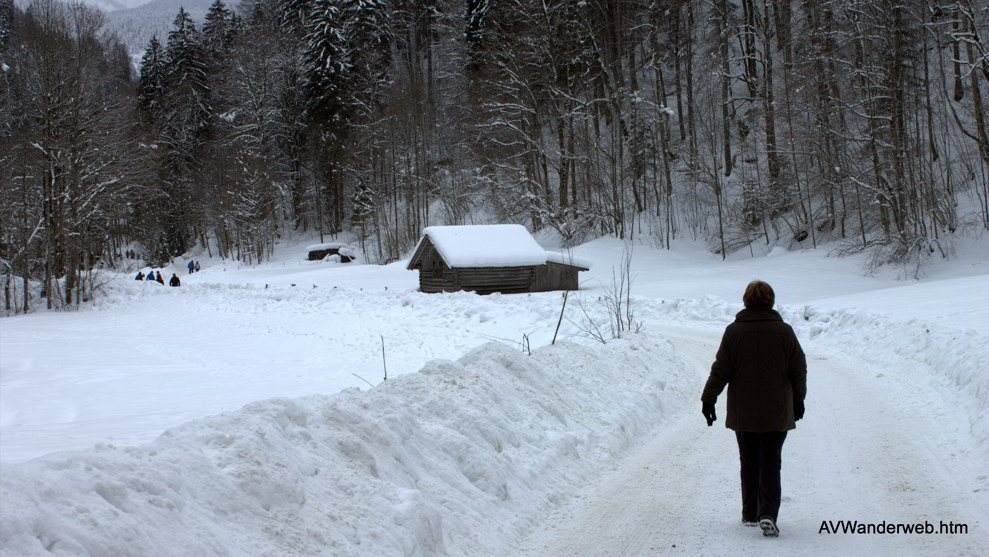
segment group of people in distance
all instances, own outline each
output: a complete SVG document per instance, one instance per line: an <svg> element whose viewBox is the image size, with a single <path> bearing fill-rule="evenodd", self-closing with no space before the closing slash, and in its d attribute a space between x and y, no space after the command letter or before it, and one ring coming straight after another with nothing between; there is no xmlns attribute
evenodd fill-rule
<svg viewBox="0 0 989 557"><path fill-rule="evenodd" d="M149 271L147 275L145 276L142 271L139 271L134 280L142 281L140 280L156 281L163 285L164 285L164 281L159 271ZM169 286L174 287L180 286L180 280L174 272L169 282Z"/></svg>
<svg viewBox="0 0 989 557"><path fill-rule="evenodd" d="M141 280L156 281L164 285L164 281L161 276L160 271L149 271L146 277L143 272L139 271L134 280ZM200 271L200 266L199 262L190 260L187 266L190 274ZM169 281L169 286L173 287L177 287L181 285L181 281L175 272Z"/></svg>

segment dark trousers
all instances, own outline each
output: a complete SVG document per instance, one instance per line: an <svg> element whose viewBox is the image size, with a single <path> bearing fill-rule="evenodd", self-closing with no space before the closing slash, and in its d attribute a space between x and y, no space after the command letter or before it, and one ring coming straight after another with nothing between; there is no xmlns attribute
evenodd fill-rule
<svg viewBox="0 0 989 557"><path fill-rule="evenodd" d="M775 522L778 516L781 498L780 472L781 468L781 453L787 432L736 432L740 458L741 472L742 516L744 520L754 521L765 516L771 516Z"/></svg>

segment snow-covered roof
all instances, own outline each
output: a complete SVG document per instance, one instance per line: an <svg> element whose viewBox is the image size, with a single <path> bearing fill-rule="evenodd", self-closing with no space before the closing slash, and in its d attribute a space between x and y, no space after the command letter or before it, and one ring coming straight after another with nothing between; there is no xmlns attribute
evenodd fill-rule
<svg viewBox="0 0 989 557"><path fill-rule="evenodd" d="M511 224L491 225L431 226L424 229L424 238L428 238L449 267L516 267L546 264L547 253L533 238L524 226Z"/></svg>
<svg viewBox="0 0 989 557"><path fill-rule="evenodd" d="M341 242L331 242L327 243L324 243L308 245L306 248L306 251L317 251L334 249L338 249L342 247L347 247L348 244Z"/></svg>
<svg viewBox="0 0 989 557"><path fill-rule="evenodd" d="M560 264L572 266L589 270L592 266L592 262L587 259L576 257L569 253L565 253L550 251L546 251L547 261Z"/></svg>

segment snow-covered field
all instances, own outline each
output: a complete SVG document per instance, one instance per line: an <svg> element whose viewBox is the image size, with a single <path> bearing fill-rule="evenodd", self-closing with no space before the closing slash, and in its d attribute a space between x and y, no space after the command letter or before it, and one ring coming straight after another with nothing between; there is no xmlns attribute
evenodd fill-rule
<svg viewBox="0 0 989 557"><path fill-rule="evenodd" d="M563 302L559 292L525 295L421 294L406 262L374 266L303 261L303 247L312 240L282 247L277 260L252 268L199 256L203 271L187 276L183 259L174 264L184 283L178 289L112 276L94 309L62 314L43 313L0 320L0 552L3 556L42 555L526 555L787 554L980 554L989 539L989 254L984 241L962 240L953 259L932 265L923 280L897 280L897 268L864 276L862 258L828 258L826 250L734 255L727 263L684 241L669 252L637 244L633 251L632 308L643 332L602 345L581 333L588 315L608 330L602 303L624 247L617 239L598 239L574 251L595 266L581 275L582 291L569 299L556 346L550 346ZM722 427L704 428L697 401L722 329L733 319L745 284L756 277L774 285L781 314L794 326L809 357L808 411L784 449L784 499L779 540L766 540L739 525L735 439ZM954 523L967 524L967 535L820 535L822 520Z"/></svg>

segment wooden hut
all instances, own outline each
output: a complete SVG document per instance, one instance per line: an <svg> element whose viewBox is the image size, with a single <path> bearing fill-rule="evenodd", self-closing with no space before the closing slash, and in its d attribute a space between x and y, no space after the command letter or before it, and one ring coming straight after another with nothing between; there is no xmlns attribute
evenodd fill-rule
<svg viewBox="0 0 989 557"><path fill-rule="evenodd" d="M308 260L313 261L320 261L330 255L338 255L341 263L347 263L352 261L355 257L354 249L345 243L334 242L315 244L307 246Z"/></svg>
<svg viewBox="0 0 989 557"><path fill-rule="evenodd" d="M538 245L526 229L520 225L478 225L474 226L437 226L427 227L408 265L408 270L418 270L421 292L448 292L464 290L485 294L496 292L515 293L578 289L578 272L588 270L591 263L562 254L548 252Z"/></svg>

